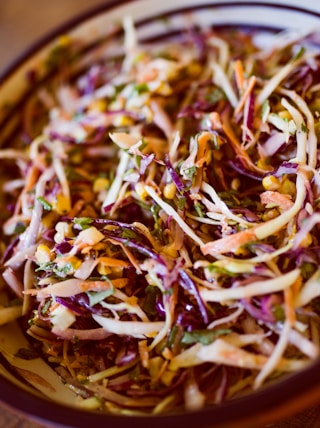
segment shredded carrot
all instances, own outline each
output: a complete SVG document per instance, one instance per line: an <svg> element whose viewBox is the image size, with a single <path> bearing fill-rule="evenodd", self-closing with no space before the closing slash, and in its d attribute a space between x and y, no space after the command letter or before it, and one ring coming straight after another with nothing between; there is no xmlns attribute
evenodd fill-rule
<svg viewBox="0 0 320 428"><path fill-rule="evenodd" d="M260 196L261 202L262 204L267 206L268 207L277 206L281 208L281 209L285 211L291 208L294 204L290 195L284 194L274 191L264 191Z"/></svg>
<svg viewBox="0 0 320 428"><path fill-rule="evenodd" d="M202 253L205 255L209 254L214 255L217 253L221 253L234 252L238 250L242 246L257 239L255 232L256 227L252 227L251 229L244 230L220 239L206 243L201 248Z"/></svg>
<svg viewBox="0 0 320 428"><path fill-rule="evenodd" d="M254 87L256 83L256 76L251 76L248 82L248 84L235 110L234 111L234 115L235 117L239 114L251 92L252 92Z"/></svg>
<svg viewBox="0 0 320 428"><path fill-rule="evenodd" d="M236 60L234 64L235 74L236 83L239 91L241 93L243 89L245 80L244 75L244 70L242 61L239 59L237 60Z"/></svg>
<svg viewBox="0 0 320 428"><path fill-rule="evenodd" d="M244 162L249 170L265 174L265 170L261 170L261 169L254 165L250 157L246 151L242 146L234 132L234 131L230 123L229 114L226 109L221 115L222 123L222 128L225 134L229 140L231 144L233 149L238 157Z"/></svg>
<svg viewBox="0 0 320 428"><path fill-rule="evenodd" d="M296 318L294 304L294 300L293 291L292 287L289 287L284 290L285 307L285 311L286 317L291 326L293 326L295 322Z"/></svg>

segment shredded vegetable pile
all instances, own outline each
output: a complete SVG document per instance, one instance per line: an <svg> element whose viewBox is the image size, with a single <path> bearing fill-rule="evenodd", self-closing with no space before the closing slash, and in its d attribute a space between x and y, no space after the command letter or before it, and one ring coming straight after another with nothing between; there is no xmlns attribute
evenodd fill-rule
<svg viewBox="0 0 320 428"><path fill-rule="evenodd" d="M19 319L37 355L41 355L57 372L65 384L74 390L85 408L124 414L156 414L179 409L197 410L252 391L288 373L300 370L319 357L320 265L320 187L318 139L320 134L320 56L310 35L301 37L284 34L270 36L267 48L256 42L259 31L234 29L189 29L170 39L149 43L138 41L132 21L126 18L123 54L108 62L100 59L73 78L68 73L68 64L63 62L51 85L39 88L25 107L23 135L18 145L0 149L0 162L6 173L2 180L2 278L12 300L0 310L1 324Z"/></svg>

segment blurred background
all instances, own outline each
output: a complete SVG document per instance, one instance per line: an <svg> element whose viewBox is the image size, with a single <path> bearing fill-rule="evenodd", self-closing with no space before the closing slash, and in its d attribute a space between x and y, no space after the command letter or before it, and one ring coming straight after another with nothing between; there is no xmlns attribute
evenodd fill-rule
<svg viewBox="0 0 320 428"><path fill-rule="evenodd" d="M11 1L0 0L0 69L2 69L42 35L55 28L59 23L64 22L74 16L98 5L107 2L107 0L9 0Z"/></svg>

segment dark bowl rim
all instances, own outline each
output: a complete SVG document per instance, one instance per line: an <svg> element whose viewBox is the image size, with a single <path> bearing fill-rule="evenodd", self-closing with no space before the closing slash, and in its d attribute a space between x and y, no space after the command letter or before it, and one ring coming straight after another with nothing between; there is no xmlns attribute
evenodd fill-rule
<svg viewBox="0 0 320 428"><path fill-rule="evenodd" d="M29 58L40 50L57 37L87 20L102 12L109 11L126 3L133 3L137 0L101 0L101 3L98 4L79 13L57 25L52 29L46 32L36 40L32 42L21 52L0 71L0 86ZM250 1L234 0L227 3L223 0L214 1L214 8L223 7L233 7L236 5L242 7L246 6L265 7L269 7L279 9L286 9L320 17L320 6L318 12L305 9L303 6L294 6L287 4L280 4L275 1ZM207 4L199 2L196 7L198 9L204 8L209 5ZM181 6L178 10L184 10Z"/></svg>
<svg viewBox="0 0 320 428"><path fill-rule="evenodd" d="M90 412L77 408L73 408L27 392L0 375L0 401L12 411L23 414L37 422L44 423L58 424L62 427L75 428L87 428L89 423L94 423L97 428L103 427L110 423L113 428L125 428L129 422L133 427L148 428L152 422L153 428L163 428L164 424L166 428L176 428L178 423L188 427L219 426L227 421L229 427L240 426L240 421L246 421L251 426L256 426L254 420L258 424L257 414L269 422L273 422L268 415L274 413L278 419L292 414L292 409L282 411L283 405L291 406L296 405L296 413L305 408L299 408L299 400L306 402L303 398L310 396L310 404L320 403L320 360L317 360L302 371L287 376L274 384L260 389L253 393L198 411L158 415L129 416ZM10 78L20 66L58 36L101 13L109 11L126 3L133 3L137 0L104 0L97 5L75 15L42 36L32 43L7 66L0 73L0 86ZM214 1L214 7L250 6L267 7L279 9L289 9L311 15L320 17L320 2L318 11L313 11L300 7L275 2L261 1L254 2L237 0L226 3L222 1ZM198 3L196 7L201 8L209 5ZM248 413L248 404L250 408Z"/></svg>

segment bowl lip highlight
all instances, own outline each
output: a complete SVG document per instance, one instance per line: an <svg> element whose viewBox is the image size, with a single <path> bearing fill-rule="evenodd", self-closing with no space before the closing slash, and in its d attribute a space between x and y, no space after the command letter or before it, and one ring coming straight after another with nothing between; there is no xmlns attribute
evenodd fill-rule
<svg viewBox="0 0 320 428"><path fill-rule="evenodd" d="M320 361L317 361L301 372L295 373L279 381L274 385L262 388L254 393L225 402L219 405L204 409L199 411L159 415L129 416L91 412L62 405L48 399L30 394L16 386L0 375L0 400L9 407L23 413L36 421L63 425L60 426L82 428L87 427L90 422L94 422L98 428L107 423L111 423L113 428L123 427L132 422L139 424L139 428L145 428L152 422L154 428L163 428L163 423L167 424L167 428L177 427L177 423L183 423L187 426L197 425L202 426L208 425L210 417L214 417L215 424L223 423L227 419L229 423L238 422L238 418L247 418L248 412L244 405L249 405L255 416L258 411L264 416L277 409L279 405L290 401L292 397L302 397L308 394L310 387L320 383ZM78 14L64 22L42 36L28 47L0 73L0 85L4 84L27 59L43 48L55 38L84 22L93 18L101 13L105 13L126 3L135 3L137 0L107 0ZM250 1L227 1L227 3L222 1L213 1L212 6L217 7L252 6L288 9L320 17L320 2L318 12L288 4L265 1L254 2ZM209 5L200 3L195 6L196 10ZM320 399L320 389L316 389L318 400ZM315 397L312 404L316 403Z"/></svg>

